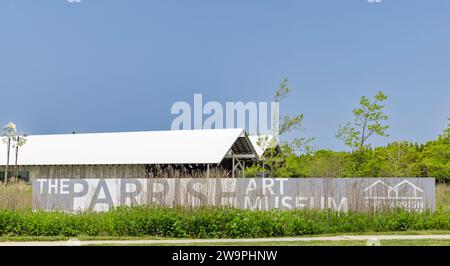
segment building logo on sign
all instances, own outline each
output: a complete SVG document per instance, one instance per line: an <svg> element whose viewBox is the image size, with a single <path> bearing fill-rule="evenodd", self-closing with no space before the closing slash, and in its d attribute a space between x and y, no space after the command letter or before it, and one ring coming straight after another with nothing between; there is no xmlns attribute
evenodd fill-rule
<svg viewBox="0 0 450 266"><path fill-rule="evenodd" d="M399 207L412 210L418 211L422 211L424 207L423 198L423 189L416 185L405 179L398 183L392 186L388 184L380 179L370 185L363 190L364 194L364 200L367 207L371 207L376 209L386 207Z"/></svg>

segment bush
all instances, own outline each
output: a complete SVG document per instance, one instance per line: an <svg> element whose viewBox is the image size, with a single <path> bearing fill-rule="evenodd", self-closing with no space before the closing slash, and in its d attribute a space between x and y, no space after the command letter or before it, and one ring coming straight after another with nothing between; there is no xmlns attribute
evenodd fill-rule
<svg viewBox="0 0 450 266"><path fill-rule="evenodd" d="M105 213L92 213L70 214L59 212L40 212L0 210L0 235L5 236L75 236L79 235L96 236L143 236L205 238L242 238L291 236L333 233L369 232L417 230L450 230L450 214L448 210L441 209L435 212L412 213L400 210L382 213L341 213L329 211L310 210L268 211L255 211L227 208L203 208L197 209L163 208L148 206L139 207L121 207Z"/></svg>

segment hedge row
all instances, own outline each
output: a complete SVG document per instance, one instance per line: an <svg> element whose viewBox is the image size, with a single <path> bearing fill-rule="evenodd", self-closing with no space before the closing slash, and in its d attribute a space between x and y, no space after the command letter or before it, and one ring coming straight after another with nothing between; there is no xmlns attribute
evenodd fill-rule
<svg viewBox="0 0 450 266"><path fill-rule="evenodd" d="M15 212L7 210L0 210L0 235L5 236L75 236L79 235L98 236L148 236L202 238L231 238L292 236L331 233L369 232L417 230L450 230L450 212L442 210L436 212L412 213L398 210L393 212L368 214L360 213L339 213L328 211L302 210L280 211L252 211L226 208L222 209L212 208L190 210L171 208L159 208L146 206L146 207L119 208L105 213L93 213L69 214L58 212Z"/></svg>

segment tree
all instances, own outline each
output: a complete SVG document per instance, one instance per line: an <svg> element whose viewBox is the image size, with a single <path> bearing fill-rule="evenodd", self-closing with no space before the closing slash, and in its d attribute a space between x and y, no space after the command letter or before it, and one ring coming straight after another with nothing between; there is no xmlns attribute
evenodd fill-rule
<svg viewBox="0 0 450 266"><path fill-rule="evenodd" d="M5 168L4 178L4 182L5 186L7 184L8 174L9 162L10 154L11 142L14 138L16 133L16 126L13 122L9 122L8 124L3 127L2 136L3 140L2 138L3 143L7 145L7 152Z"/></svg>
<svg viewBox="0 0 450 266"><path fill-rule="evenodd" d="M380 172L379 175L385 177L411 177L422 176L420 165L420 153L418 145L412 143L407 141L399 141L391 143L384 147L376 147L374 156L377 161L380 168Z"/></svg>
<svg viewBox="0 0 450 266"><path fill-rule="evenodd" d="M450 179L450 123L445 131L442 134L438 136L437 140L430 141L425 144L422 153L422 163L425 169L427 176L434 177L440 182L448 182Z"/></svg>
<svg viewBox="0 0 450 266"><path fill-rule="evenodd" d="M448 140L450 140L450 118L447 118L447 119L449 122L448 126L447 124L447 129L445 130L444 131L442 136Z"/></svg>
<svg viewBox="0 0 450 266"><path fill-rule="evenodd" d="M256 166L250 169L249 172L257 172L265 169L269 170L272 176L278 176L277 170L283 166L288 155L294 152L299 152L303 151L308 152L312 150L312 148L309 144L314 138L294 137L290 143L279 143L279 137L289 132L303 130L302 123L304 116L302 113L294 116L285 115L280 118L279 114L276 112L272 118L272 132L271 136L260 136L258 139L257 144L265 149L262 167ZM290 91L288 84L288 79L284 78L277 89L275 90L274 101L279 104L281 100L287 97Z"/></svg>
<svg viewBox="0 0 450 266"><path fill-rule="evenodd" d="M370 101L367 97L363 96L360 100L360 107L354 109L353 114L355 117L353 124L348 123L344 126L340 126L336 136L344 141L346 145L350 147L354 150L362 151L364 148L368 147L367 140L371 137L376 135L380 136L387 137L386 130L390 127L387 125L383 125L383 122L388 119L387 115L382 112L384 107L383 103L388 97L380 91L374 96L374 100Z"/></svg>

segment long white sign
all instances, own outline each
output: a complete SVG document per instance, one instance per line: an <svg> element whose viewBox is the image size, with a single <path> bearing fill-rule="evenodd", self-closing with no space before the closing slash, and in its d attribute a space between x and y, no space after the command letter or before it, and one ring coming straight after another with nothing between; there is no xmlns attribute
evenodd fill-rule
<svg viewBox="0 0 450 266"><path fill-rule="evenodd" d="M255 210L284 209L331 209L337 211L355 211L378 210L389 208L401 208L412 211L435 210L435 182L434 178L285 178L236 178L172 179L34 179L33 184L33 210L59 210L72 212L83 211L106 211L113 207L123 206L153 204L171 207L176 206L196 207L207 206L225 206Z"/></svg>

